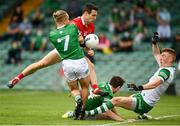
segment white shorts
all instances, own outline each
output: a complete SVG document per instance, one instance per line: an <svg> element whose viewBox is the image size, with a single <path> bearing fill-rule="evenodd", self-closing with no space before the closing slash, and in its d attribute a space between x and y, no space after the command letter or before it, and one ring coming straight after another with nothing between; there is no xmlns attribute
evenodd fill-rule
<svg viewBox="0 0 180 126"><path fill-rule="evenodd" d="M84 78L89 75L89 69L88 64L85 58L80 58L82 59L74 60L69 59L67 60L63 60L62 63L65 77L67 80L69 82Z"/></svg>

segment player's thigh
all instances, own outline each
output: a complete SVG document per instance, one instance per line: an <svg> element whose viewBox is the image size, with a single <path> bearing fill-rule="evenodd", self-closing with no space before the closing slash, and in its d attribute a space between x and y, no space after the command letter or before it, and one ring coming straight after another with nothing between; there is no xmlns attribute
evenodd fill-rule
<svg viewBox="0 0 180 126"><path fill-rule="evenodd" d="M82 78L79 80L81 87L87 87L88 88L90 83L89 80L89 75L85 76L87 77Z"/></svg>
<svg viewBox="0 0 180 126"><path fill-rule="evenodd" d="M133 100L131 97L115 97L111 100L113 104L113 105L118 107L122 107L126 109L132 110Z"/></svg>
<svg viewBox="0 0 180 126"><path fill-rule="evenodd" d="M86 87L89 83L88 84L89 80L89 69L87 60L84 58L80 60L77 64L76 74L80 82L81 83L83 83Z"/></svg>
<svg viewBox="0 0 180 126"><path fill-rule="evenodd" d="M74 81L70 81L69 80L68 85L71 91L76 90L80 89L79 88L78 85L78 81L76 80Z"/></svg>
<svg viewBox="0 0 180 126"><path fill-rule="evenodd" d="M61 59L56 49L55 49L51 51L41 60L40 59L40 63L44 63L42 64L46 66L55 64L61 62Z"/></svg>

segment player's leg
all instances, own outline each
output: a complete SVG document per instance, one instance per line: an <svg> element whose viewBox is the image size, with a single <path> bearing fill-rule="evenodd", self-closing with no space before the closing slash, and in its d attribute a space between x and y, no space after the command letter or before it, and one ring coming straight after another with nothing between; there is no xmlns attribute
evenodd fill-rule
<svg viewBox="0 0 180 126"><path fill-rule="evenodd" d="M78 83L77 81L72 81L67 83L69 84L68 85L71 92L71 94L74 98L75 102L78 103L76 102L83 100L81 98L81 94L79 90Z"/></svg>
<svg viewBox="0 0 180 126"><path fill-rule="evenodd" d="M109 119L117 121L124 121L124 119L112 111L110 110L107 111L101 114L97 115L96 114L96 119L107 119L105 120Z"/></svg>
<svg viewBox="0 0 180 126"><path fill-rule="evenodd" d="M135 106L134 103L135 105L133 98L131 97L113 97L115 98L111 99L112 104L117 107L121 107L129 110L133 110Z"/></svg>
<svg viewBox="0 0 180 126"><path fill-rule="evenodd" d="M32 64L25 68L22 72L24 76L27 76L35 72L40 69L44 68L57 63L61 62L61 61L60 57L58 53L55 49L53 50L47 54L47 55L37 62Z"/></svg>
<svg viewBox="0 0 180 126"><path fill-rule="evenodd" d="M81 93L83 104L84 107L86 102L86 101L88 97L89 92L88 94L89 83L88 76L84 78L79 80L81 87L82 88Z"/></svg>
<svg viewBox="0 0 180 126"><path fill-rule="evenodd" d="M11 80L10 81L8 87L11 88L16 84L24 77L29 75L32 74L38 70L49 66L57 63L61 61L61 60L56 50L53 50L50 52L43 58L37 62L30 65L25 68L19 75L15 77Z"/></svg>
<svg viewBox="0 0 180 126"><path fill-rule="evenodd" d="M100 106L92 110L88 111L86 111L86 114L89 115L93 115L100 114L112 109L114 106L121 107L122 107L129 110L133 110L134 108L133 102L134 103L132 98L130 97L116 97L112 98L109 102L108 100L106 103L104 103Z"/></svg>
<svg viewBox="0 0 180 126"><path fill-rule="evenodd" d="M80 119L83 119L85 115L85 111L86 107L85 104L86 106L86 100L87 102L89 92L88 91L89 86L89 82L88 78L89 80L88 76L84 78L79 80L82 90L81 91L81 95L83 103L83 106L82 107Z"/></svg>
<svg viewBox="0 0 180 126"><path fill-rule="evenodd" d="M94 66L94 64L86 57L87 62L88 62L90 73L90 80L92 85L95 84L97 84L97 80L95 71Z"/></svg>
<svg viewBox="0 0 180 126"><path fill-rule="evenodd" d="M83 103L82 101L80 92L78 86L78 81L70 81L72 82L68 82L68 85L71 91L71 93L75 100L77 104L75 109L74 112L75 119L79 119L78 118L81 112Z"/></svg>
<svg viewBox="0 0 180 126"><path fill-rule="evenodd" d="M108 94L103 92L98 88L97 81L96 73L94 68L94 64L86 57L86 61L87 60L90 72L90 77L89 75L90 81L91 87L92 87L94 91L92 92L95 94L102 95L103 96L107 96Z"/></svg>

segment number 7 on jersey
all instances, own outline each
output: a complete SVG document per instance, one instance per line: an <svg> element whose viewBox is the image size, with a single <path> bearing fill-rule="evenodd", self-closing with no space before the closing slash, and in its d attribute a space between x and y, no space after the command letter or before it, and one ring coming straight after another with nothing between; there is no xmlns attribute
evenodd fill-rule
<svg viewBox="0 0 180 126"><path fill-rule="evenodd" d="M68 49L68 47L70 36L71 35L67 35L65 36L57 39L58 44L59 43L65 41L64 46L64 51L67 51Z"/></svg>

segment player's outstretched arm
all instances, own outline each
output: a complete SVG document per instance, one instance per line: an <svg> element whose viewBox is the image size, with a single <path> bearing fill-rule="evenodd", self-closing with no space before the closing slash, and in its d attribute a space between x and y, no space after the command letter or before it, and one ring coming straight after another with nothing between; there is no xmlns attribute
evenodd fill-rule
<svg viewBox="0 0 180 126"><path fill-rule="evenodd" d="M163 82L160 78L156 78L156 79L153 80L155 81L149 82L143 85L143 90L153 89L157 87L163 83Z"/></svg>
<svg viewBox="0 0 180 126"><path fill-rule="evenodd" d="M161 53L160 55L160 49L158 45L159 38L159 34L156 32L154 32L152 39L152 48L153 54L158 64L160 65L160 57Z"/></svg>
<svg viewBox="0 0 180 126"><path fill-rule="evenodd" d="M132 91L140 91L144 90L153 89L157 87L158 86L163 83L162 79L158 78L157 78L155 79L154 80L154 81L149 82L143 85L140 85L138 86L134 84L127 84L129 90Z"/></svg>
<svg viewBox="0 0 180 126"><path fill-rule="evenodd" d="M106 112L101 114L100 117L103 117L101 118L106 117L104 118L108 117L108 118L116 121L120 121L121 122L125 120L119 115L118 115L112 111L110 110L106 111Z"/></svg>
<svg viewBox="0 0 180 126"><path fill-rule="evenodd" d="M50 52L43 58L39 61L28 66L17 76L15 77L11 80L10 80L8 85L6 85L10 88L13 88L20 80L26 76L30 75L37 71L38 70L49 66L60 62L61 60L57 52L55 51L57 50L53 50Z"/></svg>

